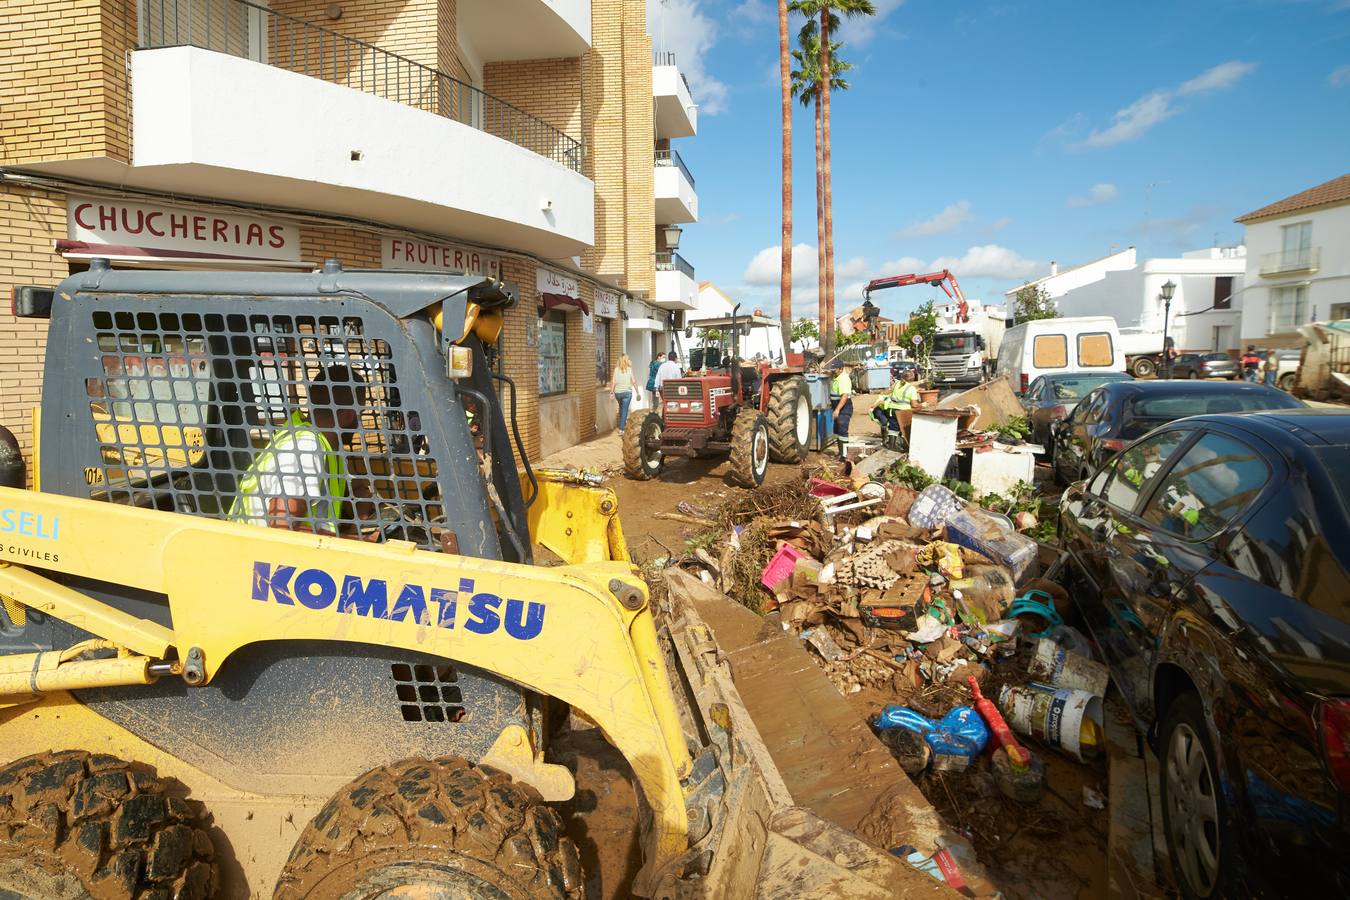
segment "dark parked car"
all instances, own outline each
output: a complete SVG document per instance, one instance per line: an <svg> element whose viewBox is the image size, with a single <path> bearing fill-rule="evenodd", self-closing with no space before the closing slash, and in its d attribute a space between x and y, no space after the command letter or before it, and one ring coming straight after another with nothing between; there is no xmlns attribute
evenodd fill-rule
<svg viewBox="0 0 1350 900"><path fill-rule="evenodd" d="M1029 442L1047 447L1047 453L1052 453L1053 446L1050 442L1052 424L1068 416L1082 398L1095 388L1110 382L1131 380L1131 376L1123 373L1056 373L1041 375L1031 382L1020 399L1031 428Z"/></svg>
<svg viewBox="0 0 1350 900"><path fill-rule="evenodd" d="M1084 479L1132 440L1165 423L1195 415L1300 408L1304 405L1278 389L1247 383L1140 381L1124 381L1106 384L1095 389L1079 403L1072 413L1054 427L1052 459L1055 477L1063 483Z"/></svg>
<svg viewBox="0 0 1350 900"><path fill-rule="evenodd" d="M1194 417L1161 427L1130 446L1091 479L1068 489L1061 504L1060 539L1067 553L1071 592L1135 718L1157 753L1166 842L1183 897L1350 897L1350 533L1350 412L1302 409L1267 413Z"/></svg>
<svg viewBox="0 0 1350 900"><path fill-rule="evenodd" d="M1172 378L1186 378L1193 379L1222 377L1229 380L1239 378L1240 368L1236 360L1228 354L1215 352L1203 354L1181 354L1172 363Z"/></svg>

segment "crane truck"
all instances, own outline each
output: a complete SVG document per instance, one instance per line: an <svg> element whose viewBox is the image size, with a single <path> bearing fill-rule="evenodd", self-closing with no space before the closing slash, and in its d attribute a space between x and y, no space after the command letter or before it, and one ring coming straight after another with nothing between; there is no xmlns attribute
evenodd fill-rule
<svg viewBox="0 0 1350 900"><path fill-rule="evenodd" d="M954 275L947 269L932 273L892 275L872 280L864 290L865 301L869 301L873 291L925 283L940 288L958 305L954 323L940 326L928 351L928 370L933 383L939 386L967 387L980 384L992 374L993 358L985 335L969 322L969 305Z"/></svg>

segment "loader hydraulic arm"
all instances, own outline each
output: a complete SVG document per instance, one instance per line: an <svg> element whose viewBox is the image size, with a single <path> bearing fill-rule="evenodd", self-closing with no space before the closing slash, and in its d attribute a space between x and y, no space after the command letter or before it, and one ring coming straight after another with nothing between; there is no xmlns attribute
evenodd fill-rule
<svg viewBox="0 0 1350 900"><path fill-rule="evenodd" d="M688 847L688 822L681 780L692 766L642 581L627 561L602 561L548 568L427 552L403 541L377 545L0 487L0 508L21 527L0 543L0 593L152 660L169 658L190 684L207 684L240 648L262 641L321 640L356 642L428 653L481 668L568 703L593 720L630 763L655 818L644 853L648 872L658 871ZM122 584L165 595L172 618L172 629L132 617L48 578L42 570ZM169 671L157 662L152 672Z"/></svg>

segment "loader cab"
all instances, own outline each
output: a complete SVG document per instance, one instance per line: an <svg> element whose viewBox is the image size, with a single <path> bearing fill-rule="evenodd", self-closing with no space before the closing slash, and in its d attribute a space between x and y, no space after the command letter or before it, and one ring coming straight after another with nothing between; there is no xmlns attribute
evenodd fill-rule
<svg viewBox="0 0 1350 900"><path fill-rule="evenodd" d="M423 550L528 563L531 551L525 504L482 331L514 301L514 291L481 278L422 273L345 271L335 263L307 274L113 271L97 263L59 285L50 317L41 411L40 474L43 492L237 522L242 480L277 433L296 421L333 422L341 471L308 474L345 481L345 500L333 517L338 537L410 542ZM252 643L205 689L186 689L180 679L164 680L129 698L115 690L80 691L80 700L115 723L148 732L155 742L176 754L209 753L224 761L238 788L252 790L285 773L329 777L332 763L314 755L314 736L359 722L366 739L337 769L351 776L384 762L382 746L434 757L451 748L479 760L508 726L524 727L541 745L546 700L499 676L432 656L355 643L287 641L281 634ZM120 584L112 574L107 581L65 576L65 584L132 617L173 627L165 596ZM16 636L0 635L0 645L66 647L89 636L61 620L46 616ZM220 586L222 611L252 594L245 583ZM276 710L287 709L288 728L275 729Z"/></svg>

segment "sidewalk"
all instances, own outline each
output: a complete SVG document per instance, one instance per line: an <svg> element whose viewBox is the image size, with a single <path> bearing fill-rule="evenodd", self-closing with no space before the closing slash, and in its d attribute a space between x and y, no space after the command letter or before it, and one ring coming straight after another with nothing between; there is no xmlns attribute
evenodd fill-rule
<svg viewBox="0 0 1350 900"><path fill-rule="evenodd" d="M610 473L622 470L622 435L616 430L586 442L565 449L543 458L535 463L536 467L549 468L572 468ZM633 420L629 423L637 425Z"/></svg>

